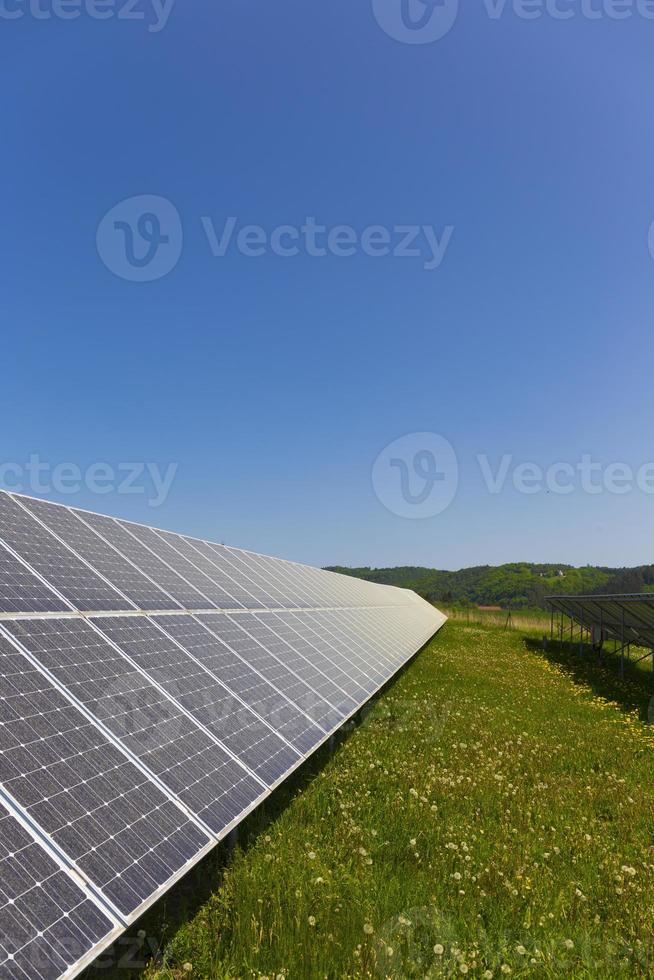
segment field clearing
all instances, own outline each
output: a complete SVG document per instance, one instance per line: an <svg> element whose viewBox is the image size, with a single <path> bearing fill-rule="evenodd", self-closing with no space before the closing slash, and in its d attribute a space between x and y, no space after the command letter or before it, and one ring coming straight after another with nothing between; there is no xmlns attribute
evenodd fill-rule
<svg viewBox="0 0 654 980"><path fill-rule="evenodd" d="M451 620L473 624L532 632L540 636L550 634L550 613L543 610L511 610L489 610L476 607L447 607L436 604Z"/></svg>
<svg viewBox="0 0 654 980"><path fill-rule="evenodd" d="M222 846L140 923L142 949L118 951L132 963L156 948L162 953L145 971L147 978L328 978L481 976L585 977L654 976L651 912L654 902L654 731L647 723L652 675L633 670L622 682L613 670L579 658L577 648L541 650L541 636L451 621L389 688L331 756L323 750L290 785L248 820L233 855ZM97 976L135 976L134 969L104 969Z"/></svg>

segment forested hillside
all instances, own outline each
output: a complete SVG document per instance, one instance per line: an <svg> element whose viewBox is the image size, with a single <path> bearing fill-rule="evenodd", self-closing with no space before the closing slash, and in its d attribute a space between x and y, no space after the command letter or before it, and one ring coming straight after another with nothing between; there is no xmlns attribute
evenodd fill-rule
<svg viewBox="0 0 654 980"><path fill-rule="evenodd" d="M412 566L389 568L352 568L333 566L330 570L376 582L410 588L431 601L455 603L466 602L482 605L498 605L506 608L543 607L545 596L555 594L571 594L616 593L654 591L654 565L619 569L604 567L575 567L566 565L515 563L495 567L486 565L467 568L455 572Z"/></svg>

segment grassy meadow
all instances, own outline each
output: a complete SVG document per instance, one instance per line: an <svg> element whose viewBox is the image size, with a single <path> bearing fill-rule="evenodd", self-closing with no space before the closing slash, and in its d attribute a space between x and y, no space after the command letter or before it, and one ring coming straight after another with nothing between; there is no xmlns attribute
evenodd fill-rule
<svg viewBox="0 0 654 980"><path fill-rule="evenodd" d="M135 965L158 953L141 974L149 980L188 978L285 978L516 977L579 977L654 976L654 783L654 730L647 725L652 675L632 668L621 681L612 664L599 668L590 652L581 660L577 647L541 649L542 628L530 633L452 620L375 703L356 727L340 738L332 755L325 749L246 822L235 850L221 846L144 918L118 952L122 970L110 954L96 974L135 977Z"/></svg>

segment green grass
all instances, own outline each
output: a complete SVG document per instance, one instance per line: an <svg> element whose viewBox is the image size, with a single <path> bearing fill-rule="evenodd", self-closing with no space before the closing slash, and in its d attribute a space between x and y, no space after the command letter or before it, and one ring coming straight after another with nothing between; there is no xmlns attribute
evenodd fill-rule
<svg viewBox="0 0 654 980"><path fill-rule="evenodd" d="M632 670L622 682L611 667L600 668L573 648L543 652L535 636L456 622L447 625L376 703L357 729L342 740L331 758L325 751L248 822L230 862L221 847L139 925L164 954L147 972L148 978L297 978L489 976L578 977L654 976L652 912L654 905L654 739L647 719L652 674Z"/></svg>
<svg viewBox="0 0 654 980"><path fill-rule="evenodd" d="M505 629L516 629L535 633L540 636L549 635L551 621L549 612L537 608L512 610L495 610L483 609L473 606L448 606L440 604L435 605L452 620L485 626L498 627Z"/></svg>

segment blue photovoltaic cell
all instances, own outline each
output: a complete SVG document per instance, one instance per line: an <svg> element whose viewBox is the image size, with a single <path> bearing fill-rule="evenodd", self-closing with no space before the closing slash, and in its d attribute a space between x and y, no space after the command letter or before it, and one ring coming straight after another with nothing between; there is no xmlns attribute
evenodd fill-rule
<svg viewBox="0 0 654 980"><path fill-rule="evenodd" d="M287 631L283 637L277 629L278 621L273 613L262 613L255 616L240 617L239 621L247 619L242 625L259 643L299 677L327 703L333 706L335 713L325 719L327 724L337 725L339 721L338 715L344 717L357 708L356 687L348 677L332 665L326 658L322 658L315 648L301 639L297 634Z"/></svg>
<svg viewBox="0 0 654 980"><path fill-rule="evenodd" d="M311 630L306 621L306 614L289 613L274 613L274 630L281 637L304 652L305 656L318 666L344 690L348 693L355 706L366 698L368 678L353 664L353 660L343 645L338 646Z"/></svg>
<svg viewBox="0 0 654 980"><path fill-rule="evenodd" d="M208 627L252 667L273 684L279 691L299 708L323 733L327 733L342 717L334 707L328 703L289 668L258 643L254 637L246 631L249 620L254 620L254 615L244 614L236 616L222 616L215 618L203 616L199 617Z"/></svg>
<svg viewBox="0 0 654 980"><path fill-rule="evenodd" d="M225 609L234 609L239 607L238 601L215 582L211 577L204 573L194 558L189 559L181 552L177 546L173 547L164 537L153 530L147 527L120 522L121 526L125 528L156 555L173 568L218 608Z"/></svg>
<svg viewBox="0 0 654 980"><path fill-rule="evenodd" d="M0 977L13 980L55 980L81 960L112 933L115 927L113 923L9 811L0 802Z"/></svg>
<svg viewBox="0 0 654 980"><path fill-rule="evenodd" d="M10 795L79 869L127 916L135 912L143 902L181 870L208 842L208 838L134 765L16 649L0 635L0 717L3 750L0 756L0 781Z"/></svg>
<svg viewBox="0 0 654 980"><path fill-rule="evenodd" d="M215 609L216 605L149 549L115 519L95 514L79 511L78 515L95 530L105 538L110 544L154 581L185 609Z"/></svg>
<svg viewBox="0 0 654 980"><path fill-rule="evenodd" d="M70 509L42 501L28 500L24 505L74 551L87 562L138 608L146 610L159 610L179 608L179 605L91 529ZM123 601L123 609L127 606Z"/></svg>
<svg viewBox="0 0 654 980"><path fill-rule="evenodd" d="M310 751L325 735L297 706L280 692L278 688L253 667L214 632L219 629L224 616L206 615L206 628L199 618L194 618L195 630L189 625L184 627L183 643L186 649L225 684L232 691L299 752L303 754ZM169 631L173 628L171 624L166 626Z"/></svg>
<svg viewBox="0 0 654 980"><path fill-rule="evenodd" d="M188 710L268 785L272 785L299 761L300 755L240 697L229 686L221 664L212 663L219 673L214 672L209 665L209 656L219 657L220 642L191 616L163 616L156 619L157 624L184 649L172 643L158 644L159 656L138 662ZM259 684L259 678L252 674L255 684Z"/></svg>
<svg viewBox="0 0 654 980"><path fill-rule="evenodd" d="M246 581L232 565L224 560L225 548L212 545L208 543L189 538L182 538L186 548L183 552L197 562L207 574L222 588L237 600L238 604L244 608L250 609L259 608L268 608L270 604L270 597L262 596L253 583ZM178 535L166 535L162 533L163 537L172 543L177 539L177 546L181 548ZM195 559L191 557L195 554Z"/></svg>
<svg viewBox="0 0 654 980"><path fill-rule="evenodd" d="M68 609L67 604L45 585L0 543L0 612L22 613L33 612L62 612Z"/></svg>
<svg viewBox="0 0 654 980"><path fill-rule="evenodd" d="M4 491L0 491L0 538L77 609L103 611L129 608L129 603L68 549Z"/></svg>
<svg viewBox="0 0 654 980"><path fill-rule="evenodd" d="M115 735L124 747L161 780L165 787L213 831L219 833L261 794L261 786L180 708L84 620L28 619L6 624L7 628L34 657L62 683L71 694ZM160 641L171 642L143 617L113 617L97 621L97 625L136 662L150 651L155 655Z"/></svg>

